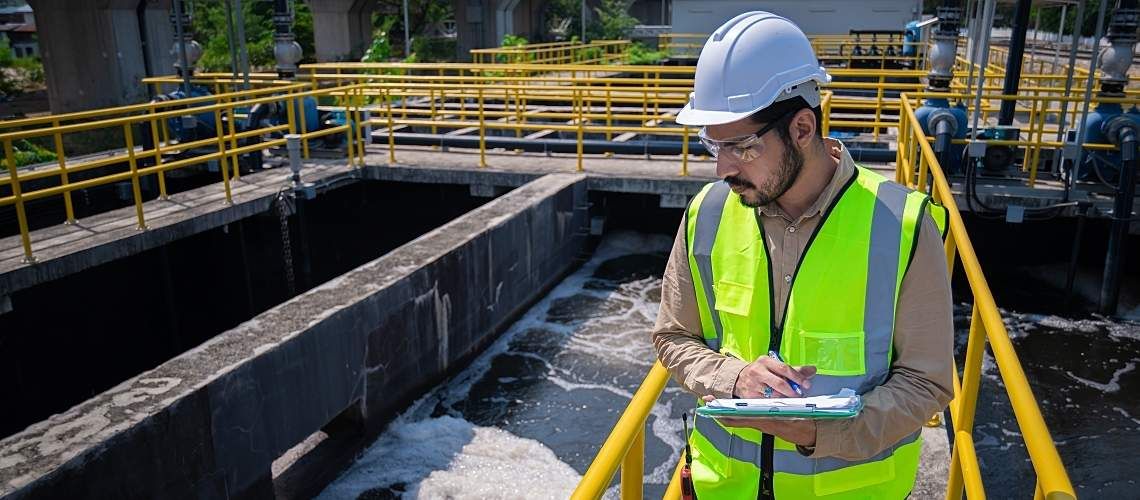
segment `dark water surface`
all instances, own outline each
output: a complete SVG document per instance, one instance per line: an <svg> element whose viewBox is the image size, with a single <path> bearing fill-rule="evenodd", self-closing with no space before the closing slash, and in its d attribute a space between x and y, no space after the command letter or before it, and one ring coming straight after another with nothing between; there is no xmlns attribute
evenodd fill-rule
<svg viewBox="0 0 1140 500"><path fill-rule="evenodd" d="M621 233L607 236L592 259L540 301L469 367L410 407L344 475L322 492L322 498L565 498L571 492L655 359L649 333L656 315L662 274L672 237ZM1096 318L1075 320L1052 316L1004 312L1003 316L1079 496L1086 498L1140 498L1133 475L1140 467L1135 451L1140 445L1140 371L1140 325ZM989 496L996 498L1032 496L1034 476L994 361L987 351L974 436ZM660 498L682 445L680 414L693 406L693 398L671 382L650 416L646 445L646 498ZM961 360L970 308L964 305L955 309Z"/></svg>

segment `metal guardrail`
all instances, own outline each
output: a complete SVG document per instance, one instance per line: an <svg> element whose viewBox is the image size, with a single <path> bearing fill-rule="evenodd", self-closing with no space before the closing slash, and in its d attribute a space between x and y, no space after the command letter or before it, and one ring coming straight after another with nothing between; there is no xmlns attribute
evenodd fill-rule
<svg viewBox="0 0 1140 500"><path fill-rule="evenodd" d="M883 39L886 35L814 35L808 37L817 57L823 65L852 67L857 62L861 67L878 66L881 70L903 63L917 68L924 64L929 44L924 42L907 42L901 39ZM658 49L665 51L673 58L682 59L696 59L709 35L696 33L664 33L658 35ZM905 48L914 46L915 56L905 56L901 53Z"/></svg>
<svg viewBox="0 0 1140 500"><path fill-rule="evenodd" d="M964 488L968 498L985 498L982 475L976 456L972 434L975 411L982 377L982 357L988 340L1003 383L1037 477L1035 498L1075 499L1075 493L1013 346L970 240L950 186L927 137L923 132L908 98L904 96L902 102L904 111L900 118L900 143L896 180L917 190L930 192L934 200L947 208L949 215L949 234L946 240L947 266L953 272L956 253L965 272L974 301L962 377L954 373L954 399L949 405L955 438L946 498L960 498Z"/></svg>
<svg viewBox="0 0 1140 500"><path fill-rule="evenodd" d="M629 40L595 40L586 43L572 42L551 42L468 50L474 64L607 64L628 62L628 51L632 44Z"/></svg>
<svg viewBox="0 0 1140 500"><path fill-rule="evenodd" d="M347 156L352 165L363 165L361 129L347 124L317 130L314 123L311 128L304 123L303 113L296 113L294 109L304 97L329 96L342 101L344 109L352 116L351 123L361 123L361 98L356 97L362 89L352 86L310 90L307 83L179 100L162 103L152 103L5 122L0 122L0 136L7 176L0 178L0 187L11 193L0 197L0 207L14 204L25 262L35 262L25 206L28 201L62 195L68 222L74 222L71 192L129 180L139 229L145 229L146 225L140 179L151 175L156 176L160 199L167 199L165 172L211 161L219 162L226 203L232 203L231 181L241 178L236 156L286 144L283 137L274 138L271 134L295 133L301 136L306 146L309 140L337 133L352 133L348 145ZM97 158L76 160L67 157L62 137L92 130L110 130L122 132L123 148ZM57 165L35 169L18 168L15 161L13 141L50 137L54 142ZM265 126L238 132L235 123L239 110L263 103L285 104L288 124ZM212 114L216 136L180 143L171 138L167 120L202 114ZM127 168L79 181L71 181L69 175L102 167L124 164ZM22 185L32 180L58 178L58 185L27 190ZM142 139L134 128L145 124L149 129L150 149L137 146ZM181 153L182 158L166 162L164 154ZM253 140L252 144L238 145Z"/></svg>
<svg viewBox="0 0 1140 500"><path fill-rule="evenodd" d="M916 190L930 191L934 200L946 207L949 213L949 231L946 241L947 267L951 272L958 261L965 270L974 303L962 376L955 371L953 381L955 398L949 405L954 436L946 498L957 499L964 493L971 499L985 499L982 471L978 463L972 434L976 405L982 378L982 357L988 340L1037 477L1034 497L1061 500L1075 498L1075 493L1009 337L978 260L946 177L910 103L911 98L904 95L898 126L900 130L896 180ZM641 498L642 464L644 460L644 435L647 415L668 381L668 373L659 362L654 365L606 440L571 497L575 499L597 499L605 492L619 467L622 471L620 487L623 499ZM678 476L676 472L665 493L665 498L679 499Z"/></svg>

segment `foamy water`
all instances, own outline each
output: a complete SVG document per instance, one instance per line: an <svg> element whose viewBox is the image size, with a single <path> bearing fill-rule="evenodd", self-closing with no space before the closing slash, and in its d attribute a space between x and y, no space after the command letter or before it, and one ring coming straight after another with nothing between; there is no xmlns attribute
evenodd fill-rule
<svg viewBox="0 0 1140 500"><path fill-rule="evenodd" d="M1135 472L1140 469L1140 459L1132 451L1140 446L1140 373L1136 369L1140 359L1140 324L1097 316L1076 319L1050 315L1002 311L1002 315L1029 382L1079 497L1088 498L1137 498ZM974 438L983 471L1001 471L985 474L987 494L1009 496L1032 491L1035 476L1023 443L1023 437L1009 405L1005 387L991 354L987 349L983 362L984 379L979 398ZM956 309L959 360L964 352L970 307L963 304Z"/></svg>
<svg viewBox="0 0 1140 500"><path fill-rule="evenodd" d="M656 357L648 336L658 309L661 274L672 239L663 235L618 234L606 236L591 260L553 289L467 368L414 403L390 425L387 431L339 478L321 493L321 499L377 498L567 498ZM682 445L680 414L693 406L693 399L671 384L652 412L646 443L646 495L661 496Z"/></svg>

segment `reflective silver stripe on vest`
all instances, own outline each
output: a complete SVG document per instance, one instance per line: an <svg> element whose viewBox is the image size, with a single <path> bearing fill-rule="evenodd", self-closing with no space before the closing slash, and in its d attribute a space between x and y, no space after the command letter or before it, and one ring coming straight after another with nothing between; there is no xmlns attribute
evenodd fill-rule
<svg viewBox="0 0 1140 500"><path fill-rule="evenodd" d="M715 329L715 339L706 338L706 342L712 350L719 352L723 336L723 330L719 316L715 308L715 297L713 289L713 277L711 257L712 248L715 241L725 202L730 190L728 184L722 181L713 184L704 197L698 210L693 245L693 252L710 316Z"/></svg>
<svg viewBox="0 0 1140 500"><path fill-rule="evenodd" d="M711 418L697 415L695 419L695 429L723 455L744 462L754 464L757 468L761 467L762 457L761 446L757 443L752 442L740 437L734 436Z"/></svg>
<svg viewBox="0 0 1140 500"><path fill-rule="evenodd" d="M809 475L827 472L849 467L882 460L890 457L898 448L915 442L920 435L921 429L905 437L893 446L865 460L853 461L848 461L832 457L816 458L805 457L795 450L775 450L774 463L776 471L802 475Z"/></svg>
<svg viewBox="0 0 1140 500"><path fill-rule="evenodd" d="M864 312L865 374L856 376L830 376L818 375L812 379L812 387L808 395L833 394L844 388L851 388L862 394L884 383L889 373L890 360L895 310L895 299L903 221L908 192L905 187L885 180L878 187L871 225Z"/></svg>

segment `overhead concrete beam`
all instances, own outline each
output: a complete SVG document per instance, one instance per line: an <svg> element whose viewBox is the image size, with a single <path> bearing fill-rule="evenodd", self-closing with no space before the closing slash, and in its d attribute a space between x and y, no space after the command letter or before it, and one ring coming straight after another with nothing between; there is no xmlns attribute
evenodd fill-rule
<svg viewBox="0 0 1140 500"><path fill-rule="evenodd" d="M149 75L170 74L169 58L162 55L172 42L171 30L165 15L171 0L148 1L140 10L138 0L77 1L71 0L29 0L37 18L37 27L51 112L58 113L141 102L148 98L148 91L141 83L141 79Z"/></svg>
<svg viewBox="0 0 1140 500"><path fill-rule="evenodd" d="M375 0L307 0L313 15L316 58L321 62L359 60L371 42L372 31L371 16L376 9Z"/></svg>

